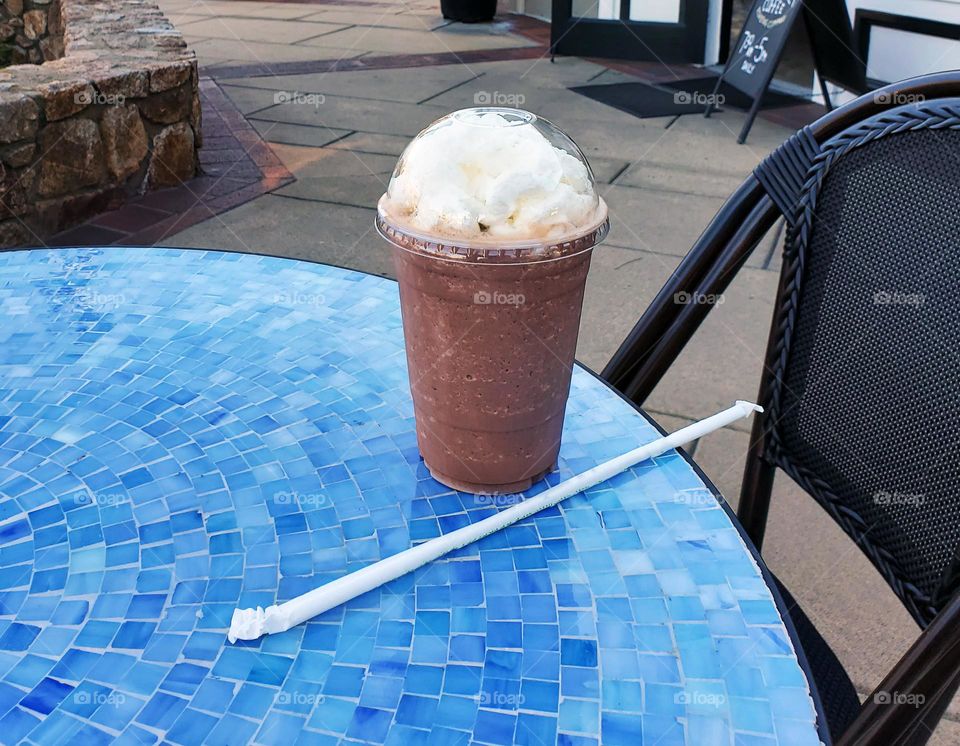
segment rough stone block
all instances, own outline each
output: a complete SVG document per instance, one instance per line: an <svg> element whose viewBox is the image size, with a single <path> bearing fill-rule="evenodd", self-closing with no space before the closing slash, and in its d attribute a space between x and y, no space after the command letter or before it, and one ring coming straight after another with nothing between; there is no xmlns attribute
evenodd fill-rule
<svg viewBox="0 0 960 746"><path fill-rule="evenodd" d="M182 87L151 95L139 103L142 114L151 121L160 124L171 124L189 119L190 110L193 100L193 92L187 85Z"/></svg>
<svg viewBox="0 0 960 746"><path fill-rule="evenodd" d="M35 142L30 142L18 143L4 148L0 157L5 164L11 167L18 168L28 165L33 159L36 149Z"/></svg>
<svg viewBox="0 0 960 746"><path fill-rule="evenodd" d="M101 184L105 178L104 150L99 130L96 123L88 119L73 119L47 125L40 134L40 147L41 151L40 174L37 190L42 197L50 197L69 193L84 188Z"/></svg>
<svg viewBox="0 0 960 746"><path fill-rule="evenodd" d="M125 99L146 97L149 90L148 73L142 70L133 70L112 73L106 77L98 78L97 87L103 95L116 98L121 96Z"/></svg>
<svg viewBox="0 0 960 746"><path fill-rule="evenodd" d="M35 40L41 38L47 29L47 10L32 10L27 12L23 15L24 25L24 33L28 39Z"/></svg>
<svg viewBox="0 0 960 746"><path fill-rule="evenodd" d="M179 63L167 65L151 70L150 75L150 92L162 92L180 86L190 78L193 68L193 64L189 62L179 62Z"/></svg>
<svg viewBox="0 0 960 746"><path fill-rule="evenodd" d="M62 35L63 31L63 20L62 7L61 3L53 3L48 10L47 27L49 35Z"/></svg>
<svg viewBox="0 0 960 746"><path fill-rule="evenodd" d="M0 143L10 143L20 140L34 137L38 129L39 107L31 98L23 95L0 93Z"/></svg>
<svg viewBox="0 0 960 746"><path fill-rule="evenodd" d="M138 171L148 152L148 141L146 132L136 105L108 107L104 112L100 125L102 140L104 144L107 167L114 180L122 182Z"/></svg>
<svg viewBox="0 0 960 746"><path fill-rule="evenodd" d="M193 91L193 97L189 120L194 132L195 142L196 147L199 148L203 146L202 131L202 114L199 89Z"/></svg>
<svg viewBox="0 0 960 746"><path fill-rule="evenodd" d="M94 90L88 82L63 82L59 81L38 86L38 90L43 97L44 105L44 111L47 121L52 122L64 119L84 109L93 102Z"/></svg>
<svg viewBox="0 0 960 746"><path fill-rule="evenodd" d="M0 221L13 217L18 217L27 214L32 207L32 201L30 197L36 178L34 169L6 169L0 178Z"/></svg>
<svg viewBox="0 0 960 746"><path fill-rule="evenodd" d="M154 137L152 155L147 176L147 183L150 188L161 188L175 186L193 177L195 173L196 165L195 142L192 128L186 122L181 122L164 129Z"/></svg>
<svg viewBox="0 0 960 746"><path fill-rule="evenodd" d="M33 234L21 220L15 218L0 222L0 248L4 248L29 245L37 242L34 238Z"/></svg>
<svg viewBox="0 0 960 746"><path fill-rule="evenodd" d="M40 41L39 46L44 61L51 61L63 57L64 53L64 46L62 37L58 36L49 36Z"/></svg>

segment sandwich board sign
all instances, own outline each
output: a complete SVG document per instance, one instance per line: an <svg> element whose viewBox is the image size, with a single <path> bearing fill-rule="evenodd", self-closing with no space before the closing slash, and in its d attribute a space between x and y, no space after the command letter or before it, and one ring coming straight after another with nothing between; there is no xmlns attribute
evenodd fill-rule
<svg viewBox="0 0 960 746"><path fill-rule="evenodd" d="M732 50L725 67L714 88L714 95L708 103L705 115L709 116L722 80L753 99L747 120L738 138L738 143L743 143L756 116L763 96L771 81L790 32L803 5L803 0L754 0L739 37L736 47Z"/></svg>

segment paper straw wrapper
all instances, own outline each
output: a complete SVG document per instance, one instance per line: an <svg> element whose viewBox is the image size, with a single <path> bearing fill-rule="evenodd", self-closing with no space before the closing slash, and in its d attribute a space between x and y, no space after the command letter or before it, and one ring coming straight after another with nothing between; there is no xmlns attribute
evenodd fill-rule
<svg viewBox="0 0 960 746"><path fill-rule="evenodd" d="M282 632L421 567L426 564L552 506L571 496L607 480L643 461L696 440L735 421L763 411L759 405L738 400L732 407L609 460L494 515L418 545L353 572L279 605L253 609L235 609L228 634L230 642L256 639L263 635Z"/></svg>

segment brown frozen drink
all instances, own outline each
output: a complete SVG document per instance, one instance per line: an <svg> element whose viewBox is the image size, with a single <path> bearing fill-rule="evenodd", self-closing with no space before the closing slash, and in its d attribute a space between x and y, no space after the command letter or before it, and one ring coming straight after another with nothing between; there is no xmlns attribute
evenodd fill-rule
<svg viewBox="0 0 960 746"><path fill-rule="evenodd" d="M523 491L555 467L575 353L584 288L592 249L608 232L607 212L584 156L571 140L550 123L520 110L490 108L459 111L434 123L414 139L399 160L388 190L378 205L377 227L391 245L399 283L406 350L420 452L433 477L446 485L466 492L496 494Z"/></svg>

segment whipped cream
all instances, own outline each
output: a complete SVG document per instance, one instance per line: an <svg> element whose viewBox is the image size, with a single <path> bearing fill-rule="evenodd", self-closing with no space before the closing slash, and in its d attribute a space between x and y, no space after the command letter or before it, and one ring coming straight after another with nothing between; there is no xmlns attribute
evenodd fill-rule
<svg viewBox="0 0 960 746"><path fill-rule="evenodd" d="M415 138L402 155L381 205L390 216L408 228L433 236L471 240L534 240L563 237L594 227L603 217L593 178L576 146L554 126L524 111L463 110L438 121ZM556 147L544 133L565 147Z"/></svg>

